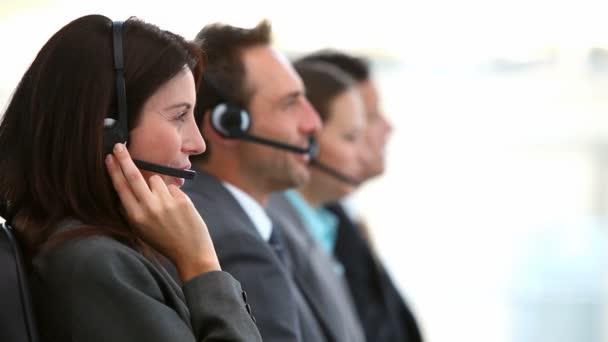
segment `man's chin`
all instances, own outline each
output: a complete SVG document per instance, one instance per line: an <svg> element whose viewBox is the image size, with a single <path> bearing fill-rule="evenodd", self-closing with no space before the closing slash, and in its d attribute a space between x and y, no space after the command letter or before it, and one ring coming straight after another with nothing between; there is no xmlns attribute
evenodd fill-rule
<svg viewBox="0 0 608 342"><path fill-rule="evenodd" d="M307 166L297 172L294 173L292 178L294 185L294 187L299 187L309 182L311 177L310 171Z"/></svg>
<svg viewBox="0 0 608 342"><path fill-rule="evenodd" d="M290 177L286 178L281 190L286 190L292 188L297 188L306 184L310 179L310 172L307 170L301 170L304 172L294 172L290 174Z"/></svg>

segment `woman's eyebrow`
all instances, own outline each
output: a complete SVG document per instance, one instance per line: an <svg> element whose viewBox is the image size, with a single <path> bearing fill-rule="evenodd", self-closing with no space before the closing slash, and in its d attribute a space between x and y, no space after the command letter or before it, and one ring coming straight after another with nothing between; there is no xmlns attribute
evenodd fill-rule
<svg viewBox="0 0 608 342"><path fill-rule="evenodd" d="M169 110L182 107L186 107L186 109L188 109L192 108L192 104L191 104L187 102L183 102L175 104L169 106L163 109L165 110Z"/></svg>

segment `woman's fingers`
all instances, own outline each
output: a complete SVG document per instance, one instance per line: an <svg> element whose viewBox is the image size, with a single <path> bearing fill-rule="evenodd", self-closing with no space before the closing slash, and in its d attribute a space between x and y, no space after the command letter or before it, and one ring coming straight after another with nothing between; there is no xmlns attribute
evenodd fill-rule
<svg viewBox="0 0 608 342"><path fill-rule="evenodd" d="M139 208L138 200L132 191L130 186L125 177L116 159L113 155L107 155L105 160L106 162L106 166L114 187L123 205L127 211L132 213L136 212Z"/></svg>
<svg viewBox="0 0 608 342"><path fill-rule="evenodd" d="M144 201L151 196L151 192L149 187L141 173L132 160L128 151L122 143L115 144L113 156L116 158L124 176L132 191L138 201Z"/></svg>
<svg viewBox="0 0 608 342"><path fill-rule="evenodd" d="M126 211L128 217L142 239L151 246L174 262L180 273L181 279L190 279L199 274L220 268L210 236L204 221L194 206L189 197L174 184L166 185L160 176L154 174L146 181L134 163L123 144L116 144L114 153L106 158L106 164L114 186Z"/></svg>
<svg viewBox="0 0 608 342"><path fill-rule="evenodd" d="M173 197L167 188L167 186L160 176L154 175L149 178L150 189L152 193L156 195L164 202L168 202L173 200Z"/></svg>
<svg viewBox="0 0 608 342"><path fill-rule="evenodd" d="M168 186L168 190L172 197L176 199L177 200L188 200L189 202L189 197L178 187L175 185L172 184Z"/></svg>

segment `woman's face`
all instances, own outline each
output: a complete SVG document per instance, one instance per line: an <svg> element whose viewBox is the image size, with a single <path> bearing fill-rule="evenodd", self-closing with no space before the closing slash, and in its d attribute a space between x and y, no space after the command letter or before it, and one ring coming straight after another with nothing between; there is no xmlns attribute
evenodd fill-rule
<svg viewBox="0 0 608 342"><path fill-rule="evenodd" d="M358 88L362 96L362 99L366 107L367 121L367 125L365 135L367 153L362 156L365 169L362 179L365 180L379 175L384 172L385 162L385 148L392 130L392 125L382 113L379 102L379 96L377 88L373 81L369 80L359 83Z"/></svg>
<svg viewBox="0 0 608 342"><path fill-rule="evenodd" d="M189 69L185 69L161 86L143 105L141 114L136 127L130 131L128 148L132 158L180 169L187 169L191 167L189 156L195 154L199 154L205 151L206 146L194 119L193 110L196 99L196 93L193 75ZM179 186L183 185L185 179L162 175L161 177L167 185L172 184ZM143 176L147 179L155 173L141 170Z"/></svg>
<svg viewBox="0 0 608 342"><path fill-rule="evenodd" d="M320 150L318 158L322 163L336 170L352 179L359 179L362 172L362 166L360 160L361 148L366 122L365 110L360 94L354 87L334 98L330 104L328 117L321 131L317 134ZM318 192L323 192L323 202L335 201L354 190L354 186L339 180L314 168L311 181Z"/></svg>

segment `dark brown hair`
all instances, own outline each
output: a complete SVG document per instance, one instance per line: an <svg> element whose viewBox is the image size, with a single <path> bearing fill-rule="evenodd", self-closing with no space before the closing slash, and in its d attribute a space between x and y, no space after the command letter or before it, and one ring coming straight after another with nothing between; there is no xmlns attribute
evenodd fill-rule
<svg viewBox="0 0 608 342"><path fill-rule="evenodd" d="M104 16L90 15L74 20L55 33L42 48L14 91L0 125L0 214L17 229L19 237L26 246L29 255L35 254L48 239L62 220L69 218L79 221L87 228L71 235L107 234L141 250L144 246L129 227L122 213L120 203L103 162L103 119L116 112L115 81L112 41L112 21ZM123 37L126 89L130 130L136 125L144 102L162 85L187 67L191 70L197 83L201 79L202 61L200 50L187 42L181 37L135 18L131 18L124 22Z"/></svg>
<svg viewBox="0 0 608 342"><path fill-rule="evenodd" d="M294 67L303 81L306 91L306 97L318 113L323 122L327 122L329 119L331 102L338 96L355 86L355 80L333 65L322 62L317 62L301 61L294 64Z"/></svg>
<svg viewBox="0 0 608 342"><path fill-rule="evenodd" d="M330 49L323 49L301 57L295 61L295 63L302 62L325 62L334 65L354 79L358 82L363 82L369 80L370 76L370 70L369 61L365 58L349 54L338 50Z"/></svg>
<svg viewBox="0 0 608 342"><path fill-rule="evenodd" d="M201 127L205 113L221 102L228 101L247 109L254 89L248 89L245 83L246 76L245 69L241 56L243 50L255 46L271 44L271 25L267 20L263 20L251 29L241 28L219 23L207 25L198 33L194 41L205 53L205 69L204 80L197 95L197 104L195 110L196 123ZM212 145L208 142L205 154L191 156L191 160L205 160L212 152Z"/></svg>

